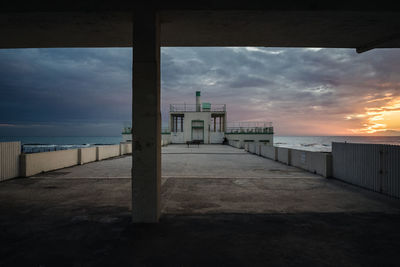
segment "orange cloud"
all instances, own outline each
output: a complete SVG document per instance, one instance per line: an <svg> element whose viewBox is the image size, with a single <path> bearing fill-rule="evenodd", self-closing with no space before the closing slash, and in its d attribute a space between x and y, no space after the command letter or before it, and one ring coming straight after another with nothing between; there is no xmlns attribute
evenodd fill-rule
<svg viewBox="0 0 400 267"><path fill-rule="evenodd" d="M381 97L374 98L374 96L369 95L365 97L366 101L366 104L374 103L379 106L370 107L365 107L365 113L356 114L352 114L345 117L346 120L351 120L357 118L365 118L361 128L349 129L351 132L358 134L366 134L364 133L373 134L379 132L384 132L388 130L400 130L400 97L394 97L392 93L388 93ZM379 107L380 102L382 106Z"/></svg>

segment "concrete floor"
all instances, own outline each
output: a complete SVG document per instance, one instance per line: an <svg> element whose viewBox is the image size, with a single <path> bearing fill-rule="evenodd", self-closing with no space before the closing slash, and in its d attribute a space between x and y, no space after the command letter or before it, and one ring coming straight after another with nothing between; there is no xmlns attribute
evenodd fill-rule
<svg viewBox="0 0 400 267"><path fill-rule="evenodd" d="M379 266L398 265L400 259L397 252L400 245L400 200L394 199L331 179L325 178L226 146L204 145L199 148L173 145L163 148L162 208L163 214L159 223L152 225L131 225L130 220L130 157L124 157L68 168L23 179L14 179L0 184L0 238L3 242L0 248L0 266L28 265L33 266L101 266L134 264L138 266L171 266L215 265L246 266L258 265L285 266L339 266Z"/></svg>

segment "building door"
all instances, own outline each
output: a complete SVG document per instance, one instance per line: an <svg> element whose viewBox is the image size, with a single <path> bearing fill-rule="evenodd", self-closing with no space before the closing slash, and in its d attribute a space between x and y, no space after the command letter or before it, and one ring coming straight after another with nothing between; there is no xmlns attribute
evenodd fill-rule
<svg viewBox="0 0 400 267"><path fill-rule="evenodd" d="M204 121L200 120L193 120L192 123L192 140L198 140L204 142Z"/></svg>

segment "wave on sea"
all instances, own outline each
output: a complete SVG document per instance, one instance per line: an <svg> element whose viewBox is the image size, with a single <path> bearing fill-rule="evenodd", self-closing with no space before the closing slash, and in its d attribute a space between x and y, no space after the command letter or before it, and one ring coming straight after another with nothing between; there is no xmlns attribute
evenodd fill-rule
<svg viewBox="0 0 400 267"><path fill-rule="evenodd" d="M89 147L92 145L88 144L60 144L62 145L56 144L23 144L21 149L23 153L31 153L46 152L64 150Z"/></svg>

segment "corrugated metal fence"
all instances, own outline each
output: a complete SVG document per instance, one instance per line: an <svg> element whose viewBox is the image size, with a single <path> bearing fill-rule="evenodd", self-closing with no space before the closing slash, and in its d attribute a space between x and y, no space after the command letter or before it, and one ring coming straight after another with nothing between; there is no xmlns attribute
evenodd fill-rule
<svg viewBox="0 0 400 267"><path fill-rule="evenodd" d="M0 142L0 181L1 181L13 178L19 176L19 162L20 158L21 146L20 142Z"/></svg>
<svg viewBox="0 0 400 267"><path fill-rule="evenodd" d="M332 149L333 177L350 183L395 197L400 197L400 146L396 146L375 144L334 143L333 142Z"/></svg>

